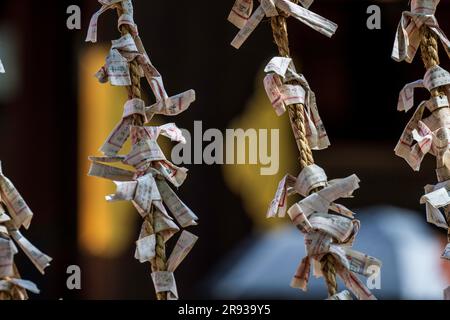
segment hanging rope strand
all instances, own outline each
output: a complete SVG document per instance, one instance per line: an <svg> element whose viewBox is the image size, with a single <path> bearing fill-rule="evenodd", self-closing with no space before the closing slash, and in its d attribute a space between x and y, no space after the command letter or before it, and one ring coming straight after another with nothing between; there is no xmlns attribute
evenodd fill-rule
<svg viewBox="0 0 450 320"><path fill-rule="evenodd" d="M439 48L437 36L425 25L421 29L421 56L426 69L428 70L440 64L439 53ZM450 107L435 109L436 116L440 123L440 127L446 127L445 119L450 119ZM438 177L439 183L450 179L450 171L444 163L442 155L436 156L437 162L437 168L444 168L446 169L444 174L441 173ZM436 97L445 95L441 88L437 88L431 91L431 96ZM446 206L444 209L447 221L450 226L450 206ZM447 234L449 243L450 241L450 227Z"/></svg>
<svg viewBox="0 0 450 320"><path fill-rule="evenodd" d="M165 242L163 236L159 233L155 233L155 213L153 205L151 211L145 218L148 223L146 231L150 234L156 234L156 258L151 262L152 272L165 271L167 270L167 262ZM130 74L132 85L127 88L129 99L142 99L140 69L139 65L136 59L130 63ZM145 121L141 115L133 115L133 126L143 126ZM120 29L122 36L132 33L128 25L122 25ZM167 292L156 293L158 300L167 300ZM123 8L117 9L119 18L123 13ZM139 40L139 47L143 48L142 44Z"/></svg>
<svg viewBox="0 0 450 320"><path fill-rule="evenodd" d="M300 104L289 105L289 115L292 127L296 131L294 134L296 138L300 153L299 159L302 171L306 167L314 164L314 160L311 148L308 142L307 138L305 122L305 105ZM280 56L291 58L289 46L289 41L286 17L280 13L280 15L271 18L271 23L274 40L278 48ZM336 279L335 258L330 254L326 254L321 261L322 271L328 290L328 294L330 297L336 294L338 288ZM299 2L296 0L290 0L295 3ZM313 190L312 193L319 191L320 190Z"/></svg>

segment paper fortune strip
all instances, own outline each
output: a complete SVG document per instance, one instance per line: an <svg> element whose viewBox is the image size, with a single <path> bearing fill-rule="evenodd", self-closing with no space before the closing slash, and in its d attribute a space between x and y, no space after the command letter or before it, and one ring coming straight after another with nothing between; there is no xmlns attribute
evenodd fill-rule
<svg viewBox="0 0 450 320"><path fill-rule="evenodd" d="M257 27L264 17L271 17L279 15L280 11L291 16L317 31L329 37L330 37L337 31L337 25L327 19L308 10L309 6L312 4L313 0L300 0L301 6L297 5L288 0L262 0L257 8L253 13L253 0L236 0L228 18L230 22L240 29L239 32L232 42L232 46L239 49Z"/></svg>
<svg viewBox="0 0 450 320"><path fill-rule="evenodd" d="M141 118L145 124L156 115L174 116L186 111L195 100L195 91L190 90L171 97L166 92L161 74L152 64L139 36L133 16L134 11L131 0L98 0L102 5L101 9L92 16L86 41L97 42L97 26L99 17L108 10L115 9L121 13L118 23L119 30L125 25L129 31L118 40L114 40L104 66L95 75L101 83L109 82L114 86L132 86L130 63L136 61L139 68L137 72L139 77L145 77L156 99L155 104L147 107L142 99L130 99L125 104L122 118L110 134L100 149L104 157L89 157L92 162L89 175L114 181L117 192L106 197L106 201L131 201L143 219L140 235L136 243L135 258L142 263L149 262L153 264L157 256L157 248L160 238L165 243L183 228L196 225L198 218L178 197L170 185L179 188L187 178L187 169L178 167L167 160L158 144L158 137L163 136L175 142L186 143L181 130L172 122L159 126L136 126L135 118ZM157 293L167 292L167 299L172 300L179 299L174 274L175 270L192 249L198 238L187 231L183 231L167 261L167 270L160 270L152 273L152 279ZM129 138L133 146L127 155L118 155ZM119 168L115 164L129 167L129 169Z"/></svg>
<svg viewBox="0 0 450 320"><path fill-rule="evenodd" d="M326 149L330 144L328 136L318 111L315 95L304 76L297 73L295 67L291 58L279 57L274 57L265 68L266 76L264 80L264 85L269 99L277 115L280 116L284 114L288 105L300 104L304 105L303 111L306 121L306 134L310 147L314 150L319 150ZM293 130L296 135L298 130ZM292 84L293 81L297 84Z"/></svg>
<svg viewBox="0 0 450 320"><path fill-rule="evenodd" d="M421 34L420 30L423 25L425 25L441 40L442 44L446 51L448 56L450 57L450 42L444 33L440 28L435 16L436 8L440 1L441 0L411 0L411 11L404 11L396 34L394 46L392 54L392 58L397 61L405 61L409 63L412 62L421 43Z"/></svg>

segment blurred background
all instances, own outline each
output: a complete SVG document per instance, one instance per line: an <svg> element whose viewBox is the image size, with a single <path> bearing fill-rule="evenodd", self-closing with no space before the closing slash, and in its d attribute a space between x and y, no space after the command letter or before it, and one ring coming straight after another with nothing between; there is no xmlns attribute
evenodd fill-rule
<svg viewBox="0 0 450 320"><path fill-rule="evenodd" d="M16 256L23 277L35 281L43 292L36 299L154 299L149 264L140 264L134 258L135 242L139 234L141 219L129 203L107 204L103 197L115 191L112 183L86 177L89 164L87 156L94 155L121 115L126 97L124 89L99 84L93 76L103 64L111 41L119 37L116 13L110 10L99 19L99 44L84 43L90 17L100 7L97 1L1 0L0 5L0 55L7 72L0 77L0 156L5 174L13 181L35 214L32 226L25 234L35 245L55 259L44 277L40 275L22 253ZM201 239L177 272L178 291L183 299L238 299L242 298L323 299L327 293L321 280L311 280L309 294L289 288L290 280L304 254L303 236L284 221L267 221L264 214L284 173L298 174L297 151L286 117L277 118L265 96L262 84L264 65L277 54L268 21L263 22L238 52L229 45L238 30L226 20L234 1L152 1L134 0L135 20L152 61L163 75L169 95L193 88L197 93L197 100L190 110L174 119L159 119L155 121L175 121L179 127L193 130L194 121L203 121L203 128L235 128L280 129L280 170L278 176L259 176L260 165L188 165L189 176L178 195L200 216L200 225L192 230ZM320 0L310 8L340 25L337 34L330 40L293 19L289 20L291 47L297 67L304 73L317 96L319 109L332 143L328 150L315 153L316 162L325 169L330 178L341 178L355 173L363 180L355 198L342 203L357 211L363 225L355 248L383 260L382 289L373 291L381 299L440 299L444 288L450 283L450 266L439 258L445 244L445 232L426 224L425 208L418 204L425 184L435 184L434 159L427 156L420 173L413 172L405 162L394 155L393 149L410 116L396 112L398 93L405 84L423 77L424 69L419 58L413 64L395 63L390 57L395 33L402 11L408 9L408 1ZM82 290L69 291L66 286L68 265L80 265L82 272ZM67 6L77 4L82 9L82 30L67 30ZM371 3L381 6L382 30L367 30L367 8ZM437 16L443 30L449 31L450 1L443 0ZM449 69L448 59L443 58L443 66ZM154 99L147 89L148 104Z"/></svg>

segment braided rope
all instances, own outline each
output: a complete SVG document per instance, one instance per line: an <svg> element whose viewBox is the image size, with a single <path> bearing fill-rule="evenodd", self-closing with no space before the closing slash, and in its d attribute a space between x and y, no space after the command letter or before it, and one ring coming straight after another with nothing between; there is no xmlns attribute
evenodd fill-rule
<svg viewBox="0 0 450 320"><path fill-rule="evenodd" d="M310 165L314 164L314 159L312 151L307 139L305 121L305 106L302 104L296 104L288 107L291 124L295 131L294 133L300 153L299 162L300 160L301 170ZM280 13L280 15L271 18L271 23L274 40L278 48L279 54L284 57L290 57L289 41L286 17L286 15ZM328 289L328 293L330 297L336 294L338 288L336 279L335 258L330 254L325 254L321 261L322 272ZM298 0L291 0L293 2L297 4ZM320 190L316 190L311 193L319 191Z"/></svg>
<svg viewBox="0 0 450 320"><path fill-rule="evenodd" d="M440 64L439 53L439 43L436 35L425 25L421 29L421 55L424 65L427 70L436 66ZM450 110L447 106L447 108L440 108L434 111L439 122L441 127L446 127L445 119L450 116ZM434 97L445 95L441 88L436 88L431 91L431 95ZM437 167L440 168L446 167L441 154L437 158ZM438 176L439 183L444 181L450 176L450 168L446 168L448 174ZM444 209L447 221L450 225L450 206L446 206ZM450 226L447 232L448 241L450 242Z"/></svg>
<svg viewBox="0 0 450 320"><path fill-rule="evenodd" d="M155 211L152 205L151 212L144 218L148 223L146 224L147 232L150 234L156 234L156 257L151 263L152 272L165 271L167 270L167 263L166 250L164 238L161 234L155 232ZM137 59L134 59L130 64L130 74L132 85L127 88L129 99L142 99L140 69ZM141 115L133 115L133 126L143 126L145 121ZM132 34L130 27L126 25L122 25L120 29L122 36L128 34ZM162 292L156 294L158 300L167 300L167 292ZM122 15L123 11L122 7L118 7L118 13L119 17ZM139 40L139 47L143 47Z"/></svg>
<svg viewBox="0 0 450 320"><path fill-rule="evenodd" d="M296 132L295 133L296 141L300 150L300 156L301 170L308 166L314 164L314 158L306 136L305 118L304 113L305 106L302 104L296 104L288 107L290 119L292 125ZM271 18L271 22L274 40L277 45L280 55L284 57L290 57L290 53L288 35L286 20L285 16L279 15Z"/></svg>

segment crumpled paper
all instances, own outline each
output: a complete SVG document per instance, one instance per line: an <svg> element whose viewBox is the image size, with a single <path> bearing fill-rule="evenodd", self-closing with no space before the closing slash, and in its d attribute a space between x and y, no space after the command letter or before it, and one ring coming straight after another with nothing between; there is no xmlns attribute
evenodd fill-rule
<svg viewBox="0 0 450 320"><path fill-rule="evenodd" d="M292 206L287 212L293 223L305 237L305 243L307 255L301 262L291 282L291 286L306 291L310 275L311 265L314 264L314 274L318 277L322 275L319 261L327 254L332 254L337 263L336 268L337 273L342 279L347 287L358 299L365 300L376 299L373 295L354 273L369 277L381 269L381 262L377 259L351 249L353 243L360 227L360 221L353 219L353 212L341 205L334 203L340 198L352 197L354 191L359 188L359 180L356 175L343 179L329 181L323 169L316 165L312 165L305 168L296 179L289 175L282 180L268 211L267 217L282 217L286 214L287 196L294 194L300 194L305 198ZM329 214L330 210L339 214ZM318 192L310 192L319 188Z"/></svg>
<svg viewBox="0 0 450 320"><path fill-rule="evenodd" d="M264 80L264 85L269 99L277 115L280 116L286 112L286 108L290 105L296 104L300 104L304 105L303 112L305 117L306 135L311 149L316 150L322 150L331 145L326 131L318 111L315 94L311 89L305 77L297 72L291 58L279 57L273 57L264 70L267 74ZM297 142L299 139L297 130L293 129Z"/></svg>
<svg viewBox="0 0 450 320"><path fill-rule="evenodd" d="M278 16L280 11L300 21L315 30L329 37L333 36L336 31L338 26L331 21L309 10L308 9L314 0L300 0L301 7L287 0L261 0L259 5L256 10L252 13L253 9L253 0L236 0L228 18L230 22L240 29L239 32L232 42L232 46L238 50L265 17L271 17Z"/></svg>
<svg viewBox="0 0 450 320"><path fill-rule="evenodd" d="M421 34L420 30L423 25L425 25L441 40L442 44L446 51L448 56L450 57L450 42L444 33L440 28L435 16L436 8L440 1L441 0L411 0L411 11L407 11L403 12L402 17L397 30L394 46L392 54L392 58L397 61L405 61L409 63L413 61L421 42Z"/></svg>

